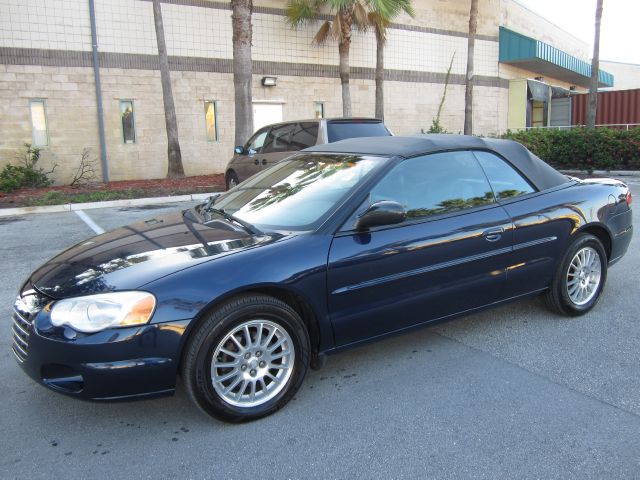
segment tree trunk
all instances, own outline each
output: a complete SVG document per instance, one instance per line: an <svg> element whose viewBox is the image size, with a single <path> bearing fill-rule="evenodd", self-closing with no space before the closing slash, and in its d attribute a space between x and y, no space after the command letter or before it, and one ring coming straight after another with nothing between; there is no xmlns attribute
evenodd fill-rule
<svg viewBox="0 0 640 480"><path fill-rule="evenodd" d="M174 101L173 97L166 45L163 24L161 8L159 0L153 0L153 7L154 19L157 42L158 55L162 89L166 129L168 144L168 164L167 177L171 178L184 177L184 171L182 163Z"/></svg>
<svg viewBox="0 0 640 480"><path fill-rule="evenodd" d="M472 116L473 118L473 94L474 60L475 38L477 29L478 11L478 0L471 0L469 20L468 46L467 53L466 85L465 92L465 104L464 135L471 135L473 131Z"/></svg>
<svg viewBox="0 0 640 480"><path fill-rule="evenodd" d="M595 24L595 30L594 47L591 70L591 75L589 93L589 102L587 116L587 128L595 128L597 108L597 100L599 65L599 53L600 29L603 7L603 0L597 0Z"/></svg>
<svg viewBox="0 0 640 480"><path fill-rule="evenodd" d="M348 11L342 10L339 12L341 23L341 28L342 38L339 44L339 69L342 91L343 117L351 117L352 115L349 79L350 75L349 54L351 40L352 14Z"/></svg>
<svg viewBox="0 0 640 480"><path fill-rule="evenodd" d="M384 42L383 32L380 31L379 27L376 27L375 34L376 32L376 60L375 83L375 117L381 120L384 120Z"/></svg>
<svg viewBox="0 0 640 480"><path fill-rule="evenodd" d="M252 18L253 0L231 0L232 10L233 72L235 107L235 145L244 145L253 132L252 80L252 56L251 52L252 42Z"/></svg>

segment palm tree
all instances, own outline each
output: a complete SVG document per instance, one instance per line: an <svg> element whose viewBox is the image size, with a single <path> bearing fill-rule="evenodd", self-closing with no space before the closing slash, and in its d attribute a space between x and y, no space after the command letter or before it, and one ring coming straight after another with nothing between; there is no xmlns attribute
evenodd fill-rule
<svg viewBox="0 0 640 480"><path fill-rule="evenodd" d="M373 26L376 39L376 59L375 82L375 117L384 120L384 48L386 41L387 29L393 18L402 12L406 13L412 17L414 16L414 11L411 5L411 0L394 0L391 5L392 10L386 14L378 10L371 11L368 15L369 24Z"/></svg>
<svg viewBox="0 0 640 480"><path fill-rule="evenodd" d="M235 121L235 145L242 145L247 141L253 132L252 80L252 56L251 52L252 34L252 21L253 0L231 0L232 14L233 71L234 79Z"/></svg>
<svg viewBox="0 0 640 480"><path fill-rule="evenodd" d="M469 20L468 46L467 53L467 64L466 77L465 100L464 135L472 135L473 94L474 60L475 38L477 29L478 13L478 0L471 0Z"/></svg>
<svg viewBox="0 0 640 480"><path fill-rule="evenodd" d="M595 23L595 30L594 47L591 70L591 75L589 93L589 102L587 118L587 128L595 128L597 108L597 95L599 79L598 77L599 71L599 54L600 32L600 28L603 9L603 0L597 0Z"/></svg>
<svg viewBox="0 0 640 480"><path fill-rule="evenodd" d="M331 13L335 12L335 18L324 22L314 37L314 43L321 44L325 43L329 37L338 41L339 61L339 71L342 89L343 116L348 117L352 116L351 101L349 83L350 70L349 63L349 53L353 26L363 31L370 25L366 6L372 11L378 11L386 17L391 18L392 9L389 7L397 0L288 0L286 11L287 22L294 28L313 22L320 18L322 8L327 8Z"/></svg>
<svg viewBox="0 0 640 480"><path fill-rule="evenodd" d="M168 163L167 178L173 178L184 177L184 173L178 136L177 122L173 97L165 38L163 24L161 6L159 0L153 0L153 9L159 61L165 118L166 129L168 144Z"/></svg>

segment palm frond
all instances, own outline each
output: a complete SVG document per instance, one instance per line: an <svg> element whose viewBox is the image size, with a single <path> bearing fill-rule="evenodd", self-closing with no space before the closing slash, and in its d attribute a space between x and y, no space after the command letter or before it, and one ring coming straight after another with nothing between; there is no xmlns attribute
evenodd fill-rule
<svg viewBox="0 0 640 480"><path fill-rule="evenodd" d="M331 32L332 24L330 21L325 21L320 28L314 37L313 42L317 44L321 44L325 43Z"/></svg>
<svg viewBox="0 0 640 480"><path fill-rule="evenodd" d="M338 12L335 17L331 25L330 35L339 42L342 40L342 20L339 12Z"/></svg>
<svg viewBox="0 0 640 480"><path fill-rule="evenodd" d="M329 7L331 11L352 10L354 3L358 0L322 0L322 3Z"/></svg>
<svg viewBox="0 0 640 480"><path fill-rule="evenodd" d="M370 11L375 11L385 18L390 20L399 15L400 13L404 12L412 17L415 16L415 12L411 3L411 0L366 0Z"/></svg>
<svg viewBox="0 0 640 480"><path fill-rule="evenodd" d="M316 0L288 0L285 10L285 20L293 28L312 22L318 18L320 3Z"/></svg>
<svg viewBox="0 0 640 480"><path fill-rule="evenodd" d="M353 6L353 17L354 23L357 29L362 32L366 31L370 25L368 17L366 8L361 2L356 0Z"/></svg>
<svg viewBox="0 0 640 480"><path fill-rule="evenodd" d="M390 20L385 18L377 12L371 10L368 14L368 18L369 22L373 27L377 36L382 38L383 43L387 43L386 42L387 29L390 24Z"/></svg>

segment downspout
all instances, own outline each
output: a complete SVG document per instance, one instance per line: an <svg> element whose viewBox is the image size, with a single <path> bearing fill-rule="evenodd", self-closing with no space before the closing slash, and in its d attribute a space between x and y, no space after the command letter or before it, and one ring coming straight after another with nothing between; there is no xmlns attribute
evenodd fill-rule
<svg viewBox="0 0 640 480"><path fill-rule="evenodd" d="M104 119L100 74L100 66L99 62L97 37L94 0L89 0L89 9L91 29L92 45L93 64L95 83L97 110L99 137L100 141L102 173L103 183L109 183L109 169L107 155L105 134Z"/></svg>

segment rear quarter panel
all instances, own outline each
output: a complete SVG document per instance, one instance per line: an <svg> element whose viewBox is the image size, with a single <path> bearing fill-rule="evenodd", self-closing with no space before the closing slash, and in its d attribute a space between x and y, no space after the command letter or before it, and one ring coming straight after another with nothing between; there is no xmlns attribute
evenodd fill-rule
<svg viewBox="0 0 640 480"><path fill-rule="evenodd" d="M626 186L619 181L603 182L577 181L548 191L542 192L527 198L512 201L503 205L513 220L514 252L507 273L510 295L516 295L545 288L551 281L557 266L576 234L588 228L597 227L604 229L612 240L616 238L618 231L625 228L622 224L630 222L630 214L621 219L618 226L611 220L617 215L623 214L629 210L625 200Z"/></svg>

